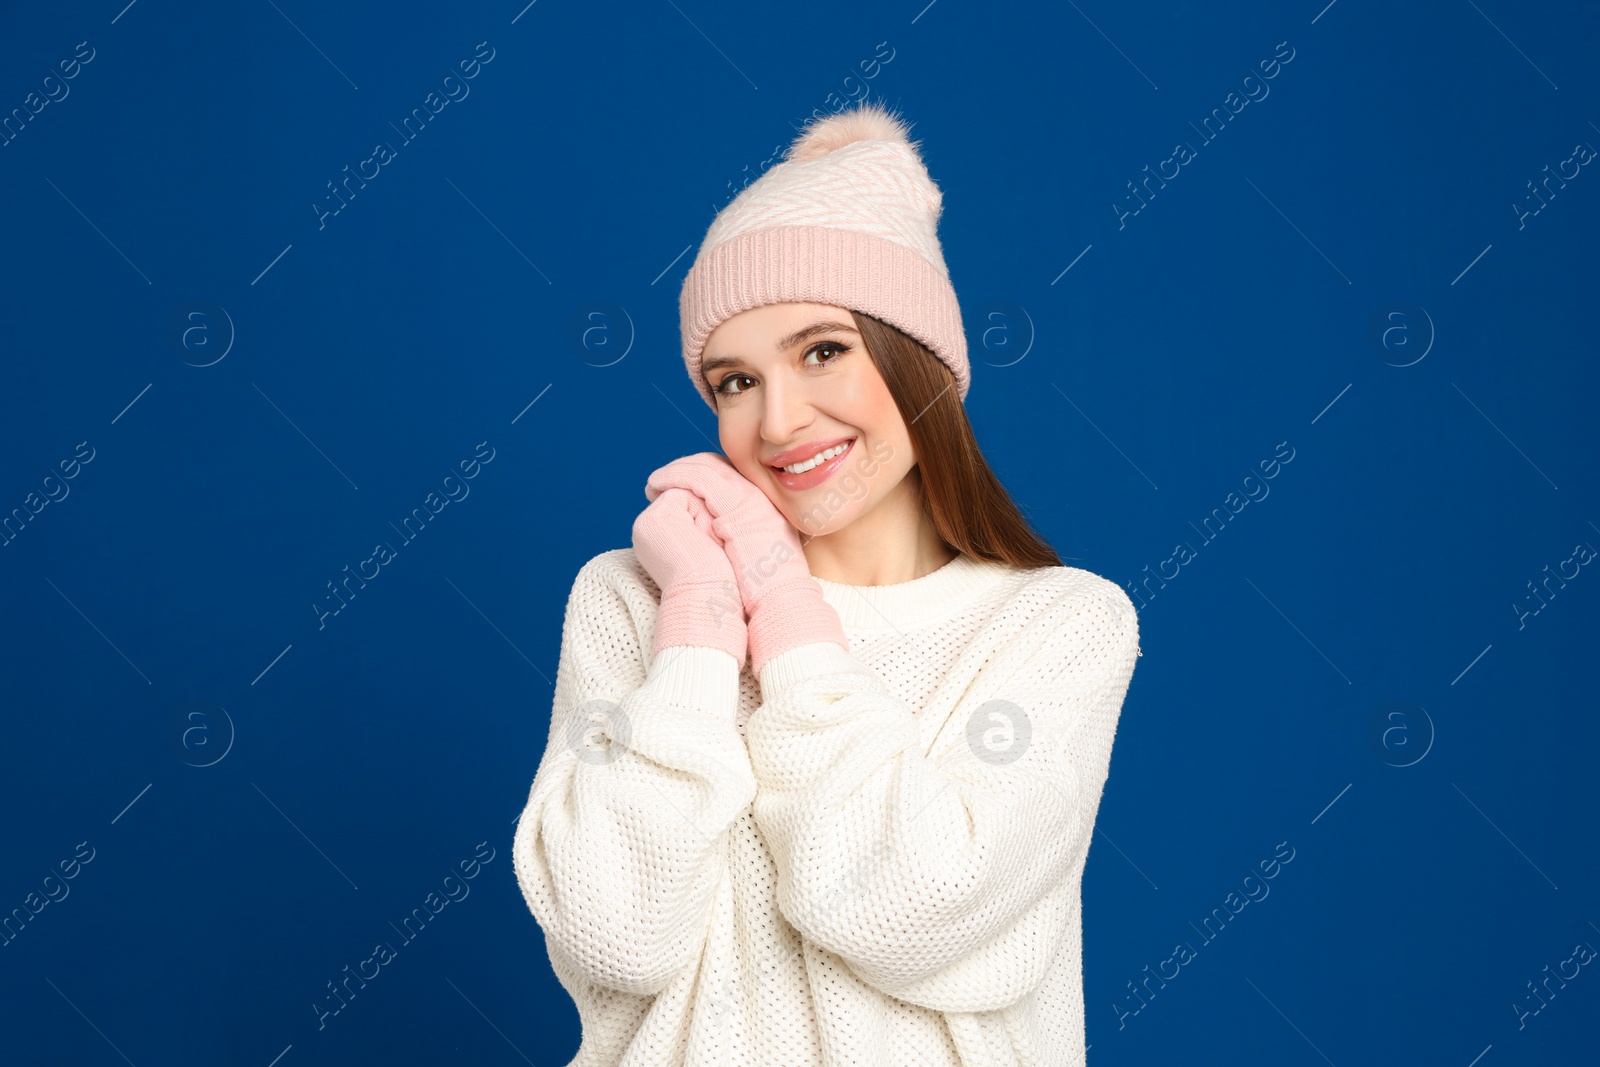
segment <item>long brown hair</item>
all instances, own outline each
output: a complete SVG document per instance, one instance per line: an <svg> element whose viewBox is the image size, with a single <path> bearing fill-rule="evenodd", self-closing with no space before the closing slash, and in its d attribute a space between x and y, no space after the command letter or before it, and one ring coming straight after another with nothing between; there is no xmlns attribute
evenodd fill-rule
<svg viewBox="0 0 1600 1067"><path fill-rule="evenodd" d="M1055 550L1032 529L983 457L949 368L922 343L877 318L852 310L851 315L907 426L917 465L908 476L919 477L923 508L942 540L952 549L983 560L1001 561L1023 568L1063 565Z"/></svg>

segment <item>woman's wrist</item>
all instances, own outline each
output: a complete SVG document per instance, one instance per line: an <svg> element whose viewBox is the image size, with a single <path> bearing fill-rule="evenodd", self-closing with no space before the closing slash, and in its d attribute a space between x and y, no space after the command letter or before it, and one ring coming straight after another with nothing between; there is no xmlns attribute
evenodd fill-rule
<svg viewBox="0 0 1600 1067"><path fill-rule="evenodd" d="M777 583L763 590L749 617L747 628L752 671L758 675L766 662L788 650L807 644L830 642L848 651L848 640L837 612L825 600L820 586L810 576Z"/></svg>
<svg viewBox="0 0 1600 1067"><path fill-rule="evenodd" d="M686 581L672 584L662 591L652 646L652 657L664 648L681 645L724 649L742 667L745 660L748 644L747 628L742 607L736 590L728 588L733 583L708 581Z"/></svg>

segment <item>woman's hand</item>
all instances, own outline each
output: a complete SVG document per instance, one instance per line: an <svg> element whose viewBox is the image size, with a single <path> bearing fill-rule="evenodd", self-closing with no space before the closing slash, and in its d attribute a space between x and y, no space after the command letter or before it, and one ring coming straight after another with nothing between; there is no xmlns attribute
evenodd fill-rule
<svg viewBox="0 0 1600 1067"><path fill-rule="evenodd" d="M650 474L645 493L653 502L677 490L697 495L712 518L711 528L721 542L732 568L740 599L748 618L748 637L752 671L759 676L763 664L780 653L807 643L832 642L849 649L837 612L823 600L820 586L812 578L795 529L760 489L738 472L723 455L705 452L677 459Z"/></svg>
<svg viewBox="0 0 1600 1067"><path fill-rule="evenodd" d="M686 489L673 489L649 495L651 502L633 524L633 545L636 556L662 592L651 652L653 658L664 647L683 645L721 648L730 653L742 667L747 649L747 628L732 564L712 526L712 518L701 498Z"/></svg>

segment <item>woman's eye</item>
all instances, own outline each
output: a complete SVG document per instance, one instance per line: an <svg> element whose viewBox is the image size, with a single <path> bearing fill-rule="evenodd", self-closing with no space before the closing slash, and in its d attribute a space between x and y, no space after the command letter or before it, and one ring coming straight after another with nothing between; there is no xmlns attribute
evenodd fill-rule
<svg viewBox="0 0 1600 1067"><path fill-rule="evenodd" d="M850 350L850 346L839 342L822 342L807 350L806 354L808 357L814 353L818 353L824 350L833 350L833 359L841 355Z"/></svg>
<svg viewBox="0 0 1600 1067"><path fill-rule="evenodd" d="M808 366L820 366L832 361L851 350L851 345L839 342L821 342L806 350L804 357ZM739 373L731 373L726 376L712 389L716 395L736 395L745 391L752 386L741 383L754 382L750 375ZM829 358L809 363L811 355L821 356L825 352Z"/></svg>
<svg viewBox="0 0 1600 1067"><path fill-rule="evenodd" d="M729 374L723 378L714 391L719 394L726 395L732 395L743 391L744 386L737 389L731 387L731 384L739 380L748 380L750 376L739 374Z"/></svg>

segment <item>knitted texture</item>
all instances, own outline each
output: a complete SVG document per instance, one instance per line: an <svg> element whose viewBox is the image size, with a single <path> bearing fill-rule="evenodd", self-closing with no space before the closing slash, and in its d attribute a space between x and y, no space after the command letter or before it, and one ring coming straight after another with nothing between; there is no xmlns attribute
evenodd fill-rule
<svg viewBox="0 0 1600 1067"><path fill-rule="evenodd" d="M692 493L712 517L710 527L719 539L736 578L741 603L748 621L747 640L751 672L758 676L766 662L782 652L806 643L831 642L847 648L847 641L836 612L826 602L809 569L797 532L766 495L717 453L704 452L677 459L650 473L645 494L651 501L676 493ZM658 649L670 644L707 644L712 642L663 637L659 621L654 645ZM665 612L669 592L662 598Z"/></svg>
<svg viewBox="0 0 1600 1067"><path fill-rule="evenodd" d="M659 591L630 549L599 554L580 570L567 603L549 738L513 839L514 872L544 936L553 971L578 1008L583 1040L569 1067L978 1067L1063 1067L1085 1063L1080 882L1139 640L1134 608L1117 585L1076 567L1019 569L962 556L923 578L893 586L855 587L813 578L844 624L850 647L813 643L777 655L757 677L717 649L677 646L650 657Z"/></svg>
<svg viewBox="0 0 1600 1067"><path fill-rule="evenodd" d="M696 388L715 412L715 398L700 371L705 341L722 321L750 308L781 302L814 302L858 310L891 324L926 345L952 372L963 401L970 388L970 371L960 309L937 235L943 194L930 178L906 124L875 103L864 102L855 109L815 121L791 145L783 161L740 192L713 220L680 292L680 327L686 368Z"/></svg>
<svg viewBox="0 0 1600 1067"><path fill-rule="evenodd" d="M633 545L636 558L662 592L651 655L669 646L686 645L721 648L743 666L748 644L747 627L733 567L712 524L714 520L701 498L686 489L671 489L656 496L633 524Z"/></svg>

